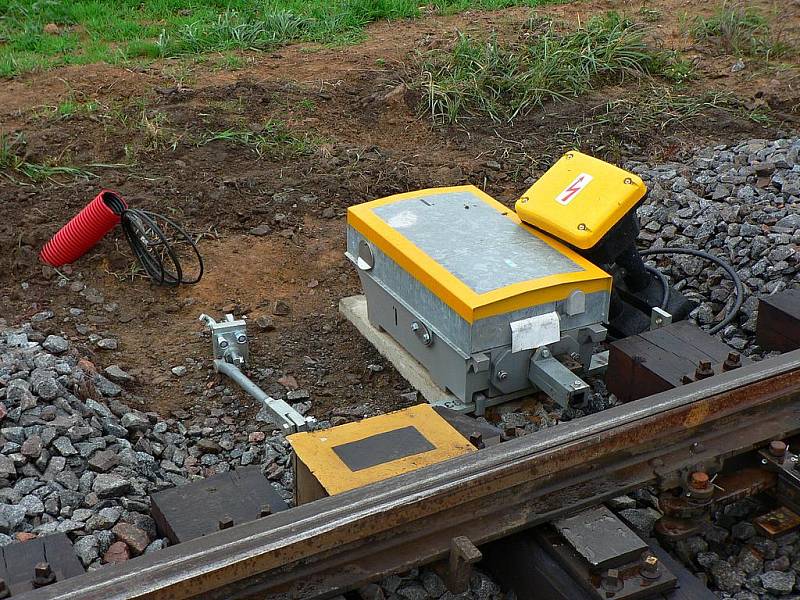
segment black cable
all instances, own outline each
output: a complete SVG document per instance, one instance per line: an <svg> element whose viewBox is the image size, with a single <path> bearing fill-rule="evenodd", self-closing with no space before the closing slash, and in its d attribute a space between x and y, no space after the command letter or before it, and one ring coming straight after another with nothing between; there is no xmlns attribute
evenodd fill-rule
<svg viewBox="0 0 800 600"><path fill-rule="evenodd" d="M680 247L678 248L667 248L640 250L639 255L644 256L662 254L678 254L689 255L699 257L712 262L723 268L735 285L736 299L733 306L727 313L724 319L719 323L710 329L708 333L715 334L731 322L738 313L744 301L744 288L740 278L732 266L718 257L704 251ZM660 278L662 285L666 285L666 279L662 273ZM653 268L648 267L648 270Z"/></svg>
<svg viewBox="0 0 800 600"><path fill-rule="evenodd" d="M670 297L670 288L669 283L665 275L659 269L646 265L645 264L645 269L650 273L659 279L662 287L662 299L660 305L660 309L666 310Z"/></svg>
<svg viewBox="0 0 800 600"><path fill-rule="evenodd" d="M172 220L160 214L138 209L127 208L124 202L115 194L106 191L104 202L120 217L121 225L133 253L142 268L155 283L162 285L194 284L200 281L204 271L203 259L195 243L189 234ZM182 244L187 245L194 256L192 262L196 264L196 277L184 277L185 269L175 248ZM169 235L163 229L172 230Z"/></svg>

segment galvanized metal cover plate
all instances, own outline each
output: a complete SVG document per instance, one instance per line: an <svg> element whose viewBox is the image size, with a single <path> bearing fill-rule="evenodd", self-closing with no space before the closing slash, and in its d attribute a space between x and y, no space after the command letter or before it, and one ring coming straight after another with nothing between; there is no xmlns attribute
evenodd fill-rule
<svg viewBox="0 0 800 600"><path fill-rule="evenodd" d="M632 531L606 507L601 505L584 511L576 515L553 522L554 526L576 551L585 558L592 567L600 569L612 568L636 559L648 548L647 544Z"/></svg>
<svg viewBox="0 0 800 600"><path fill-rule="evenodd" d="M477 293L482 294L514 284L560 274L584 271L581 266L486 203L468 190L430 194L375 207L372 211L391 228L399 233Z"/></svg>

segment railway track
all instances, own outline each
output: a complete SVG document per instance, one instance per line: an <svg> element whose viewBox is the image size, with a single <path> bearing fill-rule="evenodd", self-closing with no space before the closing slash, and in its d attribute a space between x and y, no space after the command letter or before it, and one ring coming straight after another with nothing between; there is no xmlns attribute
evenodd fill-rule
<svg viewBox="0 0 800 600"><path fill-rule="evenodd" d="M800 433L800 354L798 350L616 407L381 482L313 502L35 590L22 596L27 600L66 599L96 600L206 598L323 598L359 588L368 582L427 563L449 559L451 577L465 572L475 547L571 514L642 486L653 485L663 492L684 488L691 473L716 474L730 482L706 500L722 502L780 484L790 498L792 477L782 475L781 464L756 453L768 443Z"/></svg>

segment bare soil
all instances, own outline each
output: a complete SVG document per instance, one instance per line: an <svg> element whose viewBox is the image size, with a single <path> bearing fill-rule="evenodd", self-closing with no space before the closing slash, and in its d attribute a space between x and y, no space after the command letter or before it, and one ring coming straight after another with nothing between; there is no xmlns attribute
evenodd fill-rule
<svg viewBox="0 0 800 600"><path fill-rule="evenodd" d="M747 108L763 107L773 119L766 127L726 110L709 109L690 120L679 121L654 130L640 128L615 113L601 124L590 125L611 99L636 99L645 87L633 79L571 101L545 106L510 125L474 120L461 127L435 127L420 113L413 85L420 53L450 44L456 30L516 32L532 13L525 8L373 25L364 43L348 48L298 44L270 54L241 54L247 66L235 71L163 60L143 70L101 65L54 70L5 82L0 91L0 132L24 132L28 161L80 165L136 162L129 168L91 168L100 178L51 181L36 185L14 173L0 183L0 316L15 324L46 308L55 311L55 318L36 325L48 333L62 331L84 344L85 352L100 367L116 363L138 378L130 391L141 397L149 409L163 412L215 401L202 393L218 381L209 371L210 343L196 317L203 311L217 317L227 311L250 316L252 369L267 390L282 393L278 378L288 374L312 394L312 413L318 417L399 408L408 386L338 313L338 299L360 292L357 277L343 256L346 207L389 194L438 185L476 184L502 201L510 202L563 152L578 141L583 149L618 162L634 157L653 163L677 158L688 148L755 137L772 138L798 129L800 121L800 73L797 55L767 66L746 58L744 70L731 72L736 59L713 48L693 46L684 26L696 13L710 14L714 5L675 0L656 0L643 5L660 15L652 25L653 43L677 50L697 64L698 77L682 93L723 91L735 94ZM167 290L131 273L131 256L120 230L112 233L60 276L39 262L36 254L49 237L103 187L118 190L132 206L167 213L198 235L207 273L199 285ZM289 158L257 154L245 145L220 141L198 146L195 140L209 132L258 128L267 119L281 119L295 135L309 134L316 148L313 153ZM571 23L613 8L638 16L641 4L617 1L591 1L536 9ZM800 40L800 4L751 2L774 16L780 35ZM101 103L98 111L58 119L49 109L68 98ZM98 350L89 338L93 334L119 339L118 351ZM204 365L177 379L169 370L189 357ZM274 320L274 331L260 330L254 321L265 314ZM78 284L98 290L104 301L92 304ZM289 304L289 315L272 315L277 299ZM265 224L272 230L267 236L251 236L250 229ZM412 87L387 97L404 80ZM85 308L85 315L70 317L69 308ZM568 133L581 127L580 140Z"/></svg>

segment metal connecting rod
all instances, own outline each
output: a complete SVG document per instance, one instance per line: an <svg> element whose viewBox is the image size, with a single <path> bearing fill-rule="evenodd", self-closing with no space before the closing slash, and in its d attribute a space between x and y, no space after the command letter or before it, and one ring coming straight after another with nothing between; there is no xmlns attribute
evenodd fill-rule
<svg viewBox="0 0 800 600"><path fill-rule="evenodd" d="M248 394L260 402L271 415L276 425L280 426L284 434L289 434L307 430L306 419L286 402L282 400L273 398L267 394L243 373L237 366L220 359L214 359L214 365L215 371L226 375L235 382Z"/></svg>
<svg viewBox="0 0 800 600"><path fill-rule="evenodd" d="M307 419L283 400L273 398L267 394L242 372L239 367L246 364L249 356L249 339L246 332L246 320L234 318L232 314L226 314L224 320L220 322L205 314L201 314L199 320L206 324L211 332L215 371L226 375L234 381L247 393L261 403L270 414L275 424L280 427L285 435L307 430Z"/></svg>

